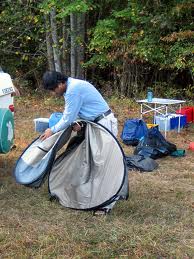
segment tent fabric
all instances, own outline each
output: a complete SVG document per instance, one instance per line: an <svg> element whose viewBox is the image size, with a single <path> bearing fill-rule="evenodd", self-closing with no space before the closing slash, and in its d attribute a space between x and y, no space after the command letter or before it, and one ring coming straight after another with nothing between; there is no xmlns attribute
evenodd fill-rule
<svg viewBox="0 0 194 259"><path fill-rule="evenodd" d="M128 170L137 170L141 172L150 172L158 168L158 163L154 160L152 158L146 157L139 155L133 155L129 156L126 156L126 158L127 166Z"/></svg>
<svg viewBox="0 0 194 259"><path fill-rule="evenodd" d="M39 187L46 176L48 176L48 183L50 195L57 198L62 205L70 208L87 210L92 209L101 208L119 199L127 199L128 195L128 177L125 158L124 154L117 140L109 130L97 123L82 121L85 126L76 134L70 127L66 130L55 134L51 137L41 142L38 138L26 149L18 160L14 172L16 180L18 183L33 187Z"/></svg>
<svg viewBox="0 0 194 259"><path fill-rule="evenodd" d="M84 209L93 208L102 204L109 200L119 192L124 180L123 174L125 166L122 152L116 140L108 133L107 135L107 130L96 124L88 124L86 128L84 141L79 146L75 147L73 152L66 154L66 152L57 160L55 162L49 176L49 188L52 196L57 196L63 206L80 209Z"/></svg>
<svg viewBox="0 0 194 259"><path fill-rule="evenodd" d="M53 135L49 138L44 141L40 141L39 137L32 142L24 151L16 163L14 171L15 178L17 183L25 185L31 187L40 187L44 178L48 173L51 168L55 158L56 153L61 147L61 141L64 145L68 141L72 131L70 126L66 131L57 133Z"/></svg>

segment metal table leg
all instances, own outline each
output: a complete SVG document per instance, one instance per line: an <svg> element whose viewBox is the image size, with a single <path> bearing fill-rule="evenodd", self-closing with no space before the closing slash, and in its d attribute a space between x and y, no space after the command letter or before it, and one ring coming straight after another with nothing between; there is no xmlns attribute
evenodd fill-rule
<svg viewBox="0 0 194 259"><path fill-rule="evenodd" d="M181 115L179 114L178 128L178 133L180 133L180 127ZM179 110L181 113L181 103L179 106Z"/></svg>
<svg viewBox="0 0 194 259"><path fill-rule="evenodd" d="M140 114L141 112L140 117L142 120L143 114L143 104L141 104Z"/></svg>

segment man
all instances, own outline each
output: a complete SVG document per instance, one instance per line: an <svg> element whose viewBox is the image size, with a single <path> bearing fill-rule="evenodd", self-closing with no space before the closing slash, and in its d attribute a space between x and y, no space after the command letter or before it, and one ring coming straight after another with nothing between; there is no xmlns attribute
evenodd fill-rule
<svg viewBox="0 0 194 259"><path fill-rule="evenodd" d="M53 134L61 130L66 129L70 125L78 118L96 122L108 128L116 137L118 132L117 125L117 120L114 116L107 103L102 96L93 85L86 81L72 78L68 77L63 74L59 72L53 71L47 71L43 76L43 84L45 89L53 92L59 96L64 96L65 102L65 108L62 117L58 123L52 127L47 129L41 136L40 139L44 140L49 137ZM75 132L80 130L80 125L75 125L74 128Z"/></svg>
<svg viewBox="0 0 194 259"><path fill-rule="evenodd" d="M59 72L53 71L47 71L43 76L43 84L45 89L53 92L59 96L64 96L65 102L65 108L62 117L58 123L52 127L48 129L41 135L40 139L44 140L49 137L53 134L61 130L66 129L70 125L78 118L96 122L104 126L112 132L116 137L118 132L117 120L114 116L107 103L102 96L93 85L86 81L72 78L66 76ZM116 202L116 201L104 207L100 210L96 211L95 214L103 214L111 210ZM81 128L77 123L73 128L74 131L79 131Z"/></svg>

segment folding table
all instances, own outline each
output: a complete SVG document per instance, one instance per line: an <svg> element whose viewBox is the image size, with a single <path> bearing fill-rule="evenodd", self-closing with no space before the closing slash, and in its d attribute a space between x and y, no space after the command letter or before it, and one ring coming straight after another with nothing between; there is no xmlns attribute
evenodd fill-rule
<svg viewBox="0 0 194 259"><path fill-rule="evenodd" d="M140 104L141 108L140 109L140 116L142 120L144 114L150 113L154 113L154 124L155 122L155 116L158 114L162 115L167 118L169 111L173 111L173 112L177 111L174 109L178 106L179 106L179 110L181 110L181 105L186 102L183 100L166 99L162 98L153 98L151 102L147 102L149 101L147 99L139 100L135 101ZM164 132L166 138L167 124L167 119L165 121L165 130ZM179 115L178 132L180 132L180 117Z"/></svg>

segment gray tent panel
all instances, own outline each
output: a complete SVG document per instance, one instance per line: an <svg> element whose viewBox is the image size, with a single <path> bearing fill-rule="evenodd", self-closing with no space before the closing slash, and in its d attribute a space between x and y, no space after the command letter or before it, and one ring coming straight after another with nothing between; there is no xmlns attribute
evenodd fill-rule
<svg viewBox="0 0 194 259"><path fill-rule="evenodd" d="M125 163L122 151L116 139L105 128L98 124L88 123L86 128L84 141L70 153L62 155L54 164L49 176L49 187L51 195L58 197L59 201L63 206L78 209L88 209L97 207L114 197L115 198L126 198L128 194L128 179L125 168Z"/></svg>
<svg viewBox="0 0 194 259"><path fill-rule="evenodd" d="M22 154L18 160L15 167L14 172L16 182L25 185L33 187L39 187L41 184L44 177L50 170L54 161L56 152L61 148L60 144L62 141L64 145L69 139L72 131L69 127L66 131L55 134L49 138L44 141L42 141L38 138L28 146L26 150Z"/></svg>

